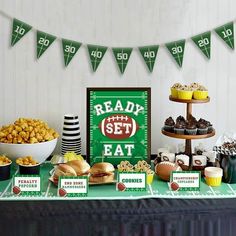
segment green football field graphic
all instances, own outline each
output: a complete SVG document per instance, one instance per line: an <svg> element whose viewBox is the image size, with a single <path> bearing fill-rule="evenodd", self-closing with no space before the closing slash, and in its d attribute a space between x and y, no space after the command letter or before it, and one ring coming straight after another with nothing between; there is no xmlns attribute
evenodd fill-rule
<svg viewBox="0 0 236 236"><path fill-rule="evenodd" d="M219 187L209 187L205 182L203 178L200 186L200 191L180 191L178 192L170 191L167 183L159 179L155 176L152 184L147 186L146 191L121 192L116 190L116 184L101 185L89 186L88 193L87 197L73 197L69 198L57 196L57 187L52 183L48 179L50 176L49 172L53 167L48 161L41 166L42 196L18 196L14 195L11 191L12 187L12 179L0 182L0 200L55 200L95 200L102 199L106 200L117 199L125 199L130 200L134 199L151 198L167 198L192 199L215 198L236 198L236 184L228 184L224 183ZM14 167L12 167L12 176L16 173L17 169Z"/></svg>

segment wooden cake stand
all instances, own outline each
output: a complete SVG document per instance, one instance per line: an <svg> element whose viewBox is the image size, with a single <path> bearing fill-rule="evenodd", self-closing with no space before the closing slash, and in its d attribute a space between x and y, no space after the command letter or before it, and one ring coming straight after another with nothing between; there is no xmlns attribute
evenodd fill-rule
<svg viewBox="0 0 236 236"><path fill-rule="evenodd" d="M192 149L191 140L194 139L203 139L211 137L215 135L215 130L213 129L214 130L210 133L202 135L193 135L177 134L165 131L163 128L161 133L169 137L180 139L185 139L185 154L191 157L192 153ZM189 118L192 114L192 104L208 103L210 100L209 96L207 99L201 100L193 100L195 99L189 100L185 100L173 98L172 96L169 96L169 100L175 102L181 103L185 103L187 104L186 113L186 119L190 119Z"/></svg>

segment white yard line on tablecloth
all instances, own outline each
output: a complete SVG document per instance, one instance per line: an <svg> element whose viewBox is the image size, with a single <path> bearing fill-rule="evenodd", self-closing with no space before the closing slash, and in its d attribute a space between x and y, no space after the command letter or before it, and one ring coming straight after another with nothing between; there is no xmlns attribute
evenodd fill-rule
<svg viewBox="0 0 236 236"><path fill-rule="evenodd" d="M215 197L216 194L212 187L210 186L208 186Z"/></svg>
<svg viewBox="0 0 236 236"><path fill-rule="evenodd" d="M151 192L151 195L154 195L151 185L152 184L148 184L150 192Z"/></svg>
<svg viewBox="0 0 236 236"><path fill-rule="evenodd" d="M12 184L13 182L13 177L12 179L7 186L0 196L1 197L5 196L4 195ZM15 176L18 172L18 168L14 174Z"/></svg>
<svg viewBox="0 0 236 236"><path fill-rule="evenodd" d="M234 189L232 188L230 184L227 184L230 189L234 194L235 196L236 194L236 193Z"/></svg>
<svg viewBox="0 0 236 236"><path fill-rule="evenodd" d="M51 185L51 181L49 181L49 183L47 187L46 194L45 192L45 197L48 197L48 195Z"/></svg>

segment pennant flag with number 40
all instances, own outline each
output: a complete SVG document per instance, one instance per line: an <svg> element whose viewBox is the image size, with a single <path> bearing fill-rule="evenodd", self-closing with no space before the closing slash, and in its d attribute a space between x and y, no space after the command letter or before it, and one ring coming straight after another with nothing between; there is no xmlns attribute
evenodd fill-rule
<svg viewBox="0 0 236 236"><path fill-rule="evenodd" d="M154 71L153 70L157 54L159 46L157 45L152 45L154 46L149 46L139 47L139 50L150 72Z"/></svg>
<svg viewBox="0 0 236 236"><path fill-rule="evenodd" d="M166 46L169 51L179 66L182 67L183 59L184 55L185 41L186 40L178 40L180 41L170 42L172 43L167 43Z"/></svg>
<svg viewBox="0 0 236 236"><path fill-rule="evenodd" d="M37 31L37 58L39 58L49 47L54 41L56 38L55 36L39 31Z"/></svg>
<svg viewBox="0 0 236 236"><path fill-rule="evenodd" d="M92 68L94 72L96 71L107 50L107 47L94 45L87 45L90 59Z"/></svg>
<svg viewBox="0 0 236 236"><path fill-rule="evenodd" d="M65 39L62 39L62 44L64 56L64 61L66 68L74 56L77 52L81 45L81 43L79 42L77 42Z"/></svg>
<svg viewBox="0 0 236 236"><path fill-rule="evenodd" d="M210 59L211 51L211 32L209 31L195 36L193 37L192 38L193 41L202 52L208 59Z"/></svg>
<svg viewBox="0 0 236 236"><path fill-rule="evenodd" d="M234 26L233 22L229 22L231 23L228 23L215 29L215 31L231 49L234 49Z"/></svg>
<svg viewBox="0 0 236 236"><path fill-rule="evenodd" d="M129 60L132 50L132 48L114 48L112 49L113 51L114 56L116 60L116 61L121 73L123 74L125 70Z"/></svg>
<svg viewBox="0 0 236 236"><path fill-rule="evenodd" d="M32 26L29 25L21 21L14 18L13 21L12 33L11 42L11 46L13 46L27 33L32 29Z"/></svg>

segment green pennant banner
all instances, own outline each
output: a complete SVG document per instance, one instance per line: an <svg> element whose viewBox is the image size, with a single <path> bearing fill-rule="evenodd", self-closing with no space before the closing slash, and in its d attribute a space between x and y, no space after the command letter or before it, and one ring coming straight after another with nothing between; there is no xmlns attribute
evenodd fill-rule
<svg viewBox="0 0 236 236"><path fill-rule="evenodd" d="M185 44L185 40L178 40L180 41L170 42L172 43L167 43L166 46L169 51L179 66L182 67L184 52Z"/></svg>
<svg viewBox="0 0 236 236"><path fill-rule="evenodd" d="M191 38L193 41L197 46L203 53L208 59L210 59L211 51L211 32L209 31L204 33L203 33L195 36Z"/></svg>
<svg viewBox="0 0 236 236"><path fill-rule="evenodd" d="M231 49L234 49L234 24L235 23L231 22L229 23L228 23L215 29L215 31L224 41Z"/></svg>
<svg viewBox="0 0 236 236"><path fill-rule="evenodd" d="M107 47L95 45L87 45L88 50L91 63L93 71L95 72L97 69L101 61L107 50Z"/></svg>
<svg viewBox="0 0 236 236"><path fill-rule="evenodd" d="M12 33L11 42L11 46L13 46L24 36L32 29L32 26L29 25L21 21L14 18L13 20Z"/></svg>
<svg viewBox="0 0 236 236"><path fill-rule="evenodd" d="M54 41L56 38L55 36L39 31L37 31L37 58L39 58L49 47Z"/></svg>
<svg viewBox="0 0 236 236"><path fill-rule="evenodd" d="M62 44L64 56L64 61L66 68L71 61L74 56L77 52L81 45L81 43L79 42L69 40L65 39L62 39Z"/></svg>
<svg viewBox="0 0 236 236"><path fill-rule="evenodd" d="M154 71L153 70L157 54L159 46L157 45L152 45L154 46L149 46L139 47L139 50L150 72Z"/></svg>
<svg viewBox="0 0 236 236"><path fill-rule="evenodd" d="M121 73L123 74L124 72L130 57L132 50L132 48L113 48L113 53L119 68Z"/></svg>

